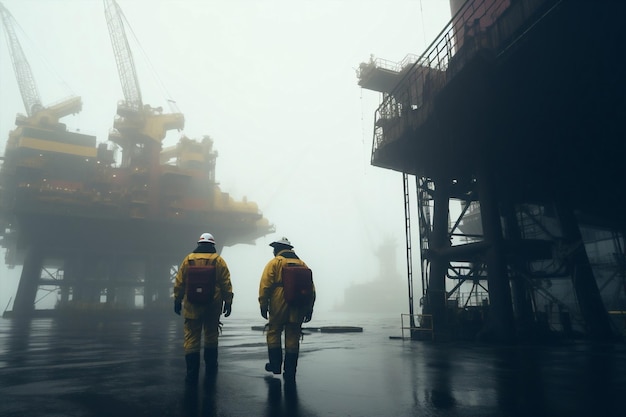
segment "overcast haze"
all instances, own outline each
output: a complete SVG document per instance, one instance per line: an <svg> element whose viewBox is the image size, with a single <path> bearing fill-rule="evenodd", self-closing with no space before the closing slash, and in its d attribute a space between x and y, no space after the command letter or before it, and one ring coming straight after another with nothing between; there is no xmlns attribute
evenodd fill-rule
<svg viewBox="0 0 626 417"><path fill-rule="evenodd" d="M210 135L218 152L216 176L222 190L239 200L245 197L257 203L264 216L276 227L276 234L258 239L255 246L241 245L225 248L222 253L231 270L235 296L234 311L256 309L258 281L265 263L273 256L267 244L284 234L294 243L296 252L313 268L318 292L317 310L329 310L343 301L343 290L351 283L371 281L379 271L374 249L384 238L396 239L398 269L405 274L402 174L370 166L374 112L380 101L379 94L358 87L355 68L372 56L400 62L407 53L420 54L451 17L448 0L376 1L311 0L269 1L168 1L118 0L133 32L128 31L145 103L168 110L168 99L175 101L186 122L184 134L195 139ZM18 35L33 70L44 106L72 95L82 96L82 113L62 119L70 129L96 135L98 143L106 142L119 100L123 98L101 0L0 0L18 22ZM25 113L10 61L4 31L0 45L0 147L2 154L17 113ZM11 271L3 268L0 283L0 307L2 311L15 293L21 267ZM163 146L175 145L181 133L169 132ZM397 306L397 313L408 312L407 306ZM189 250L195 248L195 236L190 237ZM197 233L211 231L210 223Z"/></svg>

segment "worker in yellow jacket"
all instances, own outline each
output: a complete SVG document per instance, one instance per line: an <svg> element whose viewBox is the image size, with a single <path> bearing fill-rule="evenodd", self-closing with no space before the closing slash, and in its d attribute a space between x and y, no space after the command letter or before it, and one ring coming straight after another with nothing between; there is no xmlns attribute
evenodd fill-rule
<svg viewBox="0 0 626 417"><path fill-rule="evenodd" d="M182 308L184 320L184 349L187 369L186 382L191 383L197 383L199 373L202 332L204 332L204 356L206 376L213 375L217 370L219 320L222 312L226 318L231 314L233 295L230 273L226 261L216 252L214 236L209 233L203 233L198 240L196 249L184 258L177 272L174 288L174 312L180 316Z"/></svg>
<svg viewBox="0 0 626 417"><path fill-rule="evenodd" d="M259 291L259 300L261 316L269 321L266 339L267 339L269 363L265 365L266 371L280 375L283 362L281 337L284 329L285 333L284 377L286 381L294 381L298 359L302 323L311 321L316 294L311 275L298 292L305 293L304 299L294 302L287 302L286 297L289 293L283 273L291 267L298 267L298 270L306 270L310 271L304 261L299 258L293 250L293 246L287 238L284 237L269 244L273 248L274 258L268 262L264 269L260 282Z"/></svg>

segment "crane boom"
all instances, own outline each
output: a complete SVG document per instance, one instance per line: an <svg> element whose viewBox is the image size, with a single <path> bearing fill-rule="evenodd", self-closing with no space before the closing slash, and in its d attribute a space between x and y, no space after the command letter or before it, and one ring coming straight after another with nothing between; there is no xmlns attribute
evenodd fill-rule
<svg viewBox="0 0 626 417"><path fill-rule="evenodd" d="M7 38L7 42L9 49L14 70L27 115L32 116L37 112L43 108L40 98L38 89L34 79L30 65L26 58L20 43L15 32L14 23L14 19L10 12L0 2L0 13Z"/></svg>
<svg viewBox="0 0 626 417"><path fill-rule="evenodd" d="M112 130L109 135L110 140L120 145L124 151L122 157L122 166L129 166L134 164L133 160L140 160L143 152L151 163L158 167L161 141L165 138L167 131L174 129L181 130L184 126L184 116L180 113L164 113L161 107L154 108L142 102L141 94L135 64L126 33L128 22L124 16L121 8L115 0L103 0L106 19L113 50L124 95L124 100L118 103L116 116Z"/></svg>
<svg viewBox="0 0 626 417"><path fill-rule="evenodd" d="M54 126L59 124L59 119L68 115L77 113L82 110L82 101L80 97L72 96L48 107L44 107L41 102L38 89L29 63L18 39L15 29L15 20L9 11L0 2L0 14L5 32L14 70L26 112L26 117L22 114L18 114L16 120L16 125L25 125Z"/></svg>
<svg viewBox="0 0 626 417"><path fill-rule="evenodd" d="M141 93L134 61L125 31L123 20L123 12L115 0L104 0L105 14L118 71L126 103L131 110L139 111L143 106Z"/></svg>

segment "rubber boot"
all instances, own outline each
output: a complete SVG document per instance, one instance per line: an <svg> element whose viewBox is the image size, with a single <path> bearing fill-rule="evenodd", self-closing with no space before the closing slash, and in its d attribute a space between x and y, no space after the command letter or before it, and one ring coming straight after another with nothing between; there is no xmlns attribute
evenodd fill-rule
<svg viewBox="0 0 626 417"><path fill-rule="evenodd" d="M269 363L265 363L265 370L274 374L280 375L282 366L282 347L276 348L268 348L268 353Z"/></svg>
<svg viewBox="0 0 626 417"><path fill-rule="evenodd" d="M285 355L285 360L283 377L286 382L295 382L295 378L298 359L298 353L288 352Z"/></svg>
<svg viewBox="0 0 626 417"><path fill-rule="evenodd" d="M210 347L204 349L205 373L207 375L211 375L217 373L218 363L217 359L218 355L218 347Z"/></svg>
<svg viewBox="0 0 626 417"><path fill-rule="evenodd" d="M187 370L186 375L185 382L188 384L197 384L199 375L200 359L200 352L194 352L185 355L186 365Z"/></svg>

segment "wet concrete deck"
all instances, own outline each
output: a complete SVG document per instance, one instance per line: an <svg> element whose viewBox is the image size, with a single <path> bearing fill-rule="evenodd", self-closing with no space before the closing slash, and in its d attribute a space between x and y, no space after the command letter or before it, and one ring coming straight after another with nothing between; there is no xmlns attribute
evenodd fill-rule
<svg viewBox="0 0 626 417"><path fill-rule="evenodd" d="M267 354L263 334L251 327L264 324L260 316L234 314L226 320L220 342L219 372L214 381L200 384L197 390L185 389L182 344L182 320L177 316L132 320L83 318L75 320L37 318L23 324L15 319L0 319L0 417L99 416L386 416L604 416L626 416L626 346L569 342L554 346L495 346L460 343L435 344L431 342L394 340L388 337L400 335L400 317L319 314L310 326L349 325L364 327L363 333L312 333L304 336L295 388L285 385L281 378L269 376L263 369Z"/></svg>

